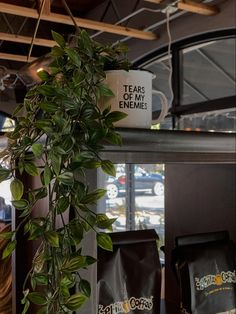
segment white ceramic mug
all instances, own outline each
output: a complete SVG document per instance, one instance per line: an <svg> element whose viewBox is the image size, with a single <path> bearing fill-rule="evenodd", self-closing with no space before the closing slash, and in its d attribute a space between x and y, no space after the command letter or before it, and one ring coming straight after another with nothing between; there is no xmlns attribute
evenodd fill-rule
<svg viewBox="0 0 236 314"><path fill-rule="evenodd" d="M168 102L164 94L158 91L152 90L152 84L153 74L147 71L139 70L132 70L128 71L122 70L114 70L112 71L107 71L106 74L105 84L112 90L115 96L111 97L105 97L102 102L101 107L103 109L110 105L113 112L114 111L121 111L126 113L127 117L115 123L115 126L119 127L136 128L143 128L150 129L151 125L161 122L168 112ZM161 103L161 112L159 116L156 120L152 120L152 94L155 93L160 97Z"/></svg>

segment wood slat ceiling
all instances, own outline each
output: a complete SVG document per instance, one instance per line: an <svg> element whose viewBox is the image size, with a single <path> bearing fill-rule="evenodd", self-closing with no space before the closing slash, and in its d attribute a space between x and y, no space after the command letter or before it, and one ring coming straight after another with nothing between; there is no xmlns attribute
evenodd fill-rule
<svg viewBox="0 0 236 314"><path fill-rule="evenodd" d="M51 30L59 32L68 40L71 35L75 33L76 29L65 5L65 1L70 10L75 18L77 25L88 30L92 34L97 31L110 33L111 42L115 42L119 39L126 37L132 37L138 40L158 40L157 32L147 31L143 30L155 21L161 19L165 20L165 14L161 13L146 14L141 14L129 19L120 25L116 25L116 21L120 20L137 10L145 6L155 10L163 8L173 0L92 0L1 0L0 5L0 67L6 68L12 72L25 68L25 64L30 62L48 53L54 44L51 35ZM218 10L215 6L199 3L200 0L196 0L197 4L191 0L181 0L178 4L177 10L185 10L202 14L212 15L217 14ZM40 9L43 3L43 10Z"/></svg>

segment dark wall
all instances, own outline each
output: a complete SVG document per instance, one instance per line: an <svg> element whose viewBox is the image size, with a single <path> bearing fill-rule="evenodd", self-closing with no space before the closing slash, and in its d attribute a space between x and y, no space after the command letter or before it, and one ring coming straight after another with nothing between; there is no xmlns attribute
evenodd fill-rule
<svg viewBox="0 0 236 314"><path fill-rule="evenodd" d="M170 267L170 255L174 245L174 240L176 236L184 235L194 233L228 230L232 239L236 242L236 164L167 164L165 175L165 200L166 216L165 220L166 228L166 288L167 314L178 314L178 298L179 292L177 283L173 273Z"/></svg>

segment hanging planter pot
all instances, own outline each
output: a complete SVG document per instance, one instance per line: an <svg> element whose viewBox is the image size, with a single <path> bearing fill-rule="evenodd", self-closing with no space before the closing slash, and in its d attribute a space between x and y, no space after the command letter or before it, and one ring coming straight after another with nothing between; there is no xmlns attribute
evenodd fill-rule
<svg viewBox="0 0 236 314"><path fill-rule="evenodd" d="M101 105L102 109L110 105L112 110L117 111L121 111L127 114L127 117L115 123L115 126L119 127L136 128L141 128L150 129L152 124L156 124L162 121L168 112L168 101L162 92L152 90L152 80L154 76L151 72L143 70L111 70L106 72L106 77L105 82L113 92L114 96L104 98ZM152 96L154 93L161 97L161 111L159 117L153 121L152 116Z"/></svg>

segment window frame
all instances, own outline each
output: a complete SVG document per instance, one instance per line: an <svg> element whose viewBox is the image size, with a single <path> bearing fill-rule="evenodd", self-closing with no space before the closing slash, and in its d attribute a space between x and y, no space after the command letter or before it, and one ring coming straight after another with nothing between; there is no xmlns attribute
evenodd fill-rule
<svg viewBox="0 0 236 314"><path fill-rule="evenodd" d="M172 77L172 86L174 97L171 107L170 112L172 119L172 129L176 129L177 120L183 115L187 115L206 112L222 110L228 109L235 108L236 99L236 95L227 97L219 98L212 100L205 101L197 103L181 105L180 100L181 83L180 78L181 56L181 51L190 47L200 44L206 43L212 41L234 38L236 38L235 28L231 28L233 29L222 30L211 32L206 33L191 37L183 39L177 42L173 42L171 45L171 53L172 57L171 59L173 72ZM164 57L168 52L168 46L165 46L154 51L134 63L134 67L143 67L148 65L152 62L156 60Z"/></svg>

